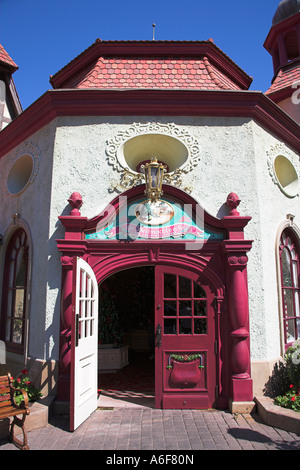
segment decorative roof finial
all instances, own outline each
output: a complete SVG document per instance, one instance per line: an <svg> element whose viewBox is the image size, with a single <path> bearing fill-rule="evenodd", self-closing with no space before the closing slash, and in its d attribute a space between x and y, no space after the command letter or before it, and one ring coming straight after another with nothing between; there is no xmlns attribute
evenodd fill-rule
<svg viewBox="0 0 300 470"><path fill-rule="evenodd" d="M152 24L153 30L153 39L151 40L155 41L155 30L156 24L154 23Z"/></svg>
<svg viewBox="0 0 300 470"><path fill-rule="evenodd" d="M72 208L70 215L75 216L79 216L81 215L79 211L79 210L83 203L82 197L79 192L73 192L68 200L68 201Z"/></svg>

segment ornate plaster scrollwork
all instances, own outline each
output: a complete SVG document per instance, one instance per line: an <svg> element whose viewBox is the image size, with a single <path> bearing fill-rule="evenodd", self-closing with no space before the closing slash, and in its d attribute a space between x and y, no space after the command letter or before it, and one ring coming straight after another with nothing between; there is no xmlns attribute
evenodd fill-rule
<svg viewBox="0 0 300 470"><path fill-rule="evenodd" d="M122 147L131 139L140 136L147 136L155 134L161 136L165 136L172 137L182 144L186 148L187 157L184 162L172 171L165 173L164 178L164 182L178 187L182 187L186 192L191 192L193 188L186 182L184 177L195 168L200 160L200 151L198 142L186 130L176 126L174 123L164 123L153 121L146 123L134 123L124 131L118 132L111 140L107 141L107 145L106 152L108 165L120 175L111 184L112 189L122 191L133 187L144 182L143 175L128 167L125 163L125 159L120 155Z"/></svg>
<svg viewBox="0 0 300 470"><path fill-rule="evenodd" d="M299 158L287 148L284 144L279 143L271 147L267 153L267 164L269 173L272 180L286 196L291 197L299 196L300 192L299 177Z"/></svg>

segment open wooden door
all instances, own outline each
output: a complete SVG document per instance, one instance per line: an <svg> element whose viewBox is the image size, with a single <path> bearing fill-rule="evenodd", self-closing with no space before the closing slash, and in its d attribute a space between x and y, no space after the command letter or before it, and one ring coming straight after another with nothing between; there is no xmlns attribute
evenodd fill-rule
<svg viewBox="0 0 300 470"><path fill-rule="evenodd" d="M97 407L97 369L98 347L98 286L96 277L91 267L81 258L75 257L73 264L73 278L72 301L73 313L72 317L71 346L71 383L70 406L70 430L74 431L82 422L86 420Z"/></svg>
<svg viewBox="0 0 300 470"><path fill-rule="evenodd" d="M214 296L209 286L200 280L198 275L190 271L174 267L156 266L155 275L155 320L156 336L155 359L155 408L174 409L205 409L213 407L215 402L216 388L215 321Z"/></svg>

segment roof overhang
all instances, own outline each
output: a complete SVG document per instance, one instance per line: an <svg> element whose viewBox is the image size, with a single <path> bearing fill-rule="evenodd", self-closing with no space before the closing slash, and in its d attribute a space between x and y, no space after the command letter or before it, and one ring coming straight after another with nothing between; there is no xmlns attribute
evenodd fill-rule
<svg viewBox="0 0 300 470"><path fill-rule="evenodd" d="M63 116L151 116L155 115L172 116L184 116L237 117L250 118L254 120L268 131L280 139L297 152L300 153L300 126L273 102L261 92L249 91L213 91L201 90L197 91L183 90L102 90L94 89L76 90L61 89L63 90L49 90L36 101L0 132L0 159L19 144L56 118Z"/></svg>
<svg viewBox="0 0 300 470"><path fill-rule="evenodd" d="M253 79L244 71L220 49L216 46L212 40L202 41L102 41L98 39L92 45L54 75L50 77L50 82L53 88L64 88L66 83L74 76L87 66L94 62L100 57L127 57L131 59L135 57L141 57L150 59L162 57L175 58L197 58L205 56L238 85L241 89L245 90L249 89Z"/></svg>

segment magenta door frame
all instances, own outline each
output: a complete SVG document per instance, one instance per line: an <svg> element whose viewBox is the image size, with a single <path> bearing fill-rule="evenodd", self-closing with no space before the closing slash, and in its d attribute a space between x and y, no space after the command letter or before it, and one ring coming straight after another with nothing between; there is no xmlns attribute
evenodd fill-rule
<svg viewBox="0 0 300 470"><path fill-rule="evenodd" d="M98 283L118 271L141 266L154 266L161 265L184 269L197 274L206 280L215 296L216 336L216 381L217 393L216 408L226 409L234 402L252 402L252 382L250 368L248 291L247 282L247 253L251 250L252 242L244 239L244 228L252 218L243 217L231 206L231 213L219 220L204 212L204 220L206 224L215 229L224 231L224 239L205 242L201 249L193 248L186 250L186 241L167 240L126 242L118 240L98 241L84 238L84 232L109 216L109 209L94 219L83 218L79 211L82 201L78 192L68 200L73 208L70 215L58 217L65 228L65 238L56 241L61 254L62 272L61 322L59 374L57 400L69 402L70 393L71 333L73 257L78 255L90 264L96 275ZM196 201L181 190L169 186L164 188L164 192L181 202L191 204L196 211ZM143 186L138 186L125 193L129 201L143 193ZM116 198L110 206L117 210L120 199Z"/></svg>

